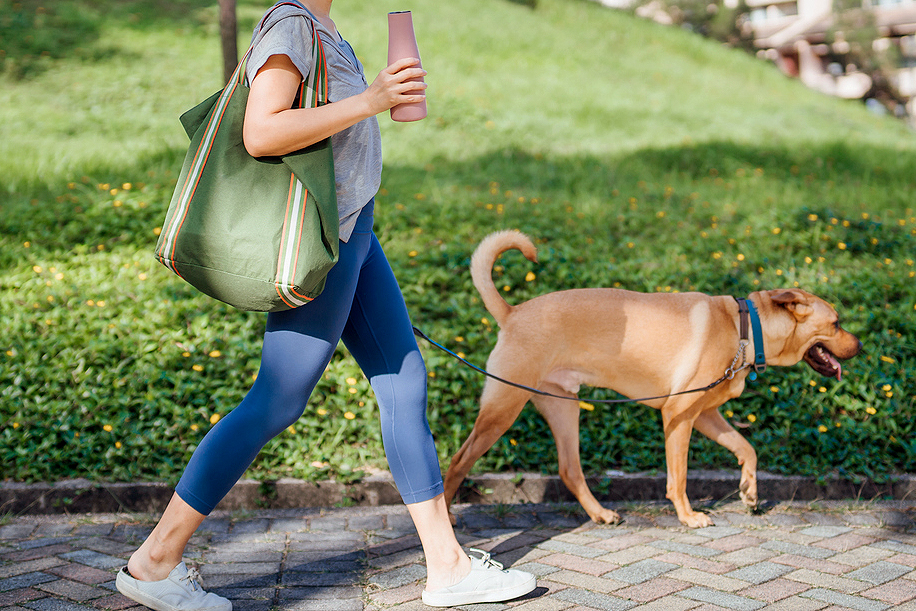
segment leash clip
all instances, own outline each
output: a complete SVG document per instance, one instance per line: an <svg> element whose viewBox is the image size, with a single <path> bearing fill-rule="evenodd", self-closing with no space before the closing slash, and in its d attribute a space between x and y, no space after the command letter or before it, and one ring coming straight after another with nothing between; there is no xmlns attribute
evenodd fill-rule
<svg viewBox="0 0 916 611"><path fill-rule="evenodd" d="M736 374L747 366L746 353L746 349L750 342L746 339L741 339L739 342L739 348L731 364L727 369L725 373L726 379L730 380L734 378ZM740 357L741 361L741 366L736 368Z"/></svg>

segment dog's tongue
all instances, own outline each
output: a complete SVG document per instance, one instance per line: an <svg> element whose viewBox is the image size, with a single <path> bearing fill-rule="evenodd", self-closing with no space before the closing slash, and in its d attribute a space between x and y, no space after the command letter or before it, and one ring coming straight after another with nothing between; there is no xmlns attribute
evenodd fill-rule
<svg viewBox="0 0 916 611"><path fill-rule="evenodd" d="M825 353L827 357L832 366L836 367L836 379L840 382L842 375L842 367L840 363L833 355L828 352Z"/></svg>

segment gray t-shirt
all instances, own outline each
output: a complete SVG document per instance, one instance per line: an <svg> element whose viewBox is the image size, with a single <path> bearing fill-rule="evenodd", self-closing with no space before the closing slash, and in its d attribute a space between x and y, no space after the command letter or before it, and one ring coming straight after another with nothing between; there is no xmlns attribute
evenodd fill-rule
<svg viewBox="0 0 916 611"><path fill-rule="evenodd" d="M305 10L293 6L285 5L274 10L259 34L257 28L253 36L253 48L246 67L246 73L249 83L271 55L287 55L303 76L311 71L311 29L307 20L313 20L323 46L328 70L328 101L334 102L362 93L368 86L361 65L349 44L335 36ZM376 194L380 186L382 165L381 138L377 118L372 116L332 136L331 140L334 160L341 240L348 241L360 211Z"/></svg>

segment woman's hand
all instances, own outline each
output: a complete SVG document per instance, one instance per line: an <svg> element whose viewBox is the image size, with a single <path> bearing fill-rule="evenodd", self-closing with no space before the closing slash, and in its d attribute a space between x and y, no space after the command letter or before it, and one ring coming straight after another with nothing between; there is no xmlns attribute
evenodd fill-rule
<svg viewBox="0 0 916 611"><path fill-rule="evenodd" d="M424 91L428 85L419 81L428 73L419 66L421 60L414 58L404 58L383 69L363 94L369 112L373 115L380 113L400 104L422 102L425 98Z"/></svg>

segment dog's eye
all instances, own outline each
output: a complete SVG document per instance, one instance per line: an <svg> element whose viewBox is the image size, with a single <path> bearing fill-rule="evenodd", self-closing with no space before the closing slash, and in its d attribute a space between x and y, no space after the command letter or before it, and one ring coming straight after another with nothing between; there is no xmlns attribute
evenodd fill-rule
<svg viewBox="0 0 916 611"><path fill-rule="evenodd" d="M833 326L836 330L840 330L841 326L839 319L835 321Z"/></svg>

